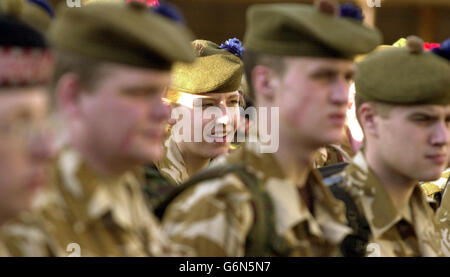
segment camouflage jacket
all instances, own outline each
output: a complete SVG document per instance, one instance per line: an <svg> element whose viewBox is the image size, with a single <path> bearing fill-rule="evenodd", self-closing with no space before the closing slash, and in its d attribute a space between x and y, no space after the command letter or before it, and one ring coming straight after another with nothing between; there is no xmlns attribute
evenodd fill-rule
<svg viewBox="0 0 450 277"><path fill-rule="evenodd" d="M370 237L366 253L367 256L442 256L443 254L440 244L439 232L437 228L437 223L434 219L434 212L429 206L423 193L418 184L415 188L408 205L404 210L397 209L384 187L369 168L362 152L358 152L350 164L346 167L344 171L325 180L326 183L331 183L331 179L339 186L347 191L353 199L357 206L360 212L366 219L370 229Z"/></svg>
<svg viewBox="0 0 450 277"><path fill-rule="evenodd" d="M298 187L287 179L272 154L260 154L255 144L247 143L236 151L216 161L215 166L238 163L243 164L257 179L272 201L276 234L284 239L291 249L291 256L330 256L339 255L339 244L350 231L346 224L344 205L333 197L331 193L322 183L321 177L317 171L312 170L307 181L310 186L314 200L312 213L301 199ZM231 173L204 181L187 188L168 206L163 218L163 228L174 242L194 248L199 256L246 256L246 240L252 226L257 219L255 210L252 205L252 194L244 183L235 173Z"/></svg>
<svg viewBox="0 0 450 277"><path fill-rule="evenodd" d="M314 167L317 168L325 166L331 165L342 162L347 162L347 163L351 161L351 158L347 152L343 150L342 146L340 145L332 144L321 148L317 151L316 156L314 162Z"/></svg>
<svg viewBox="0 0 450 277"><path fill-rule="evenodd" d="M145 181L143 184L143 189L152 207L156 207L164 200L166 196L184 181L190 178L189 177L182 155L177 145L170 135L164 144L164 151L163 158L155 164L146 166L145 169Z"/></svg>
<svg viewBox="0 0 450 277"><path fill-rule="evenodd" d="M442 174L440 179L430 182L426 182L420 185L427 197L433 198L436 193L441 192L443 191L449 178L450 174L450 168L447 168Z"/></svg>
<svg viewBox="0 0 450 277"><path fill-rule="evenodd" d="M8 257L10 256L5 245L0 241L0 257Z"/></svg>
<svg viewBox="0 0 450 277"><path fill-rule="evenodd" d="M450 189L448 188L447 188L444 193L442 200L441 205L436 214L437 219L439 226L439 227L441 234L441 243L444 253L447 257L450 257Z"/></svg>
<svg viewBox="0 0 450 277"><path fill-rule="evenodd" d="M38 200L37 209L30 215L24 216L8 225L3 232L2 236L13 256L65 256L69 255L92 256L160 256L184 253L174 250L160 229L159 223L155 217L150 213L141 190L138 174L130 172L116 178L106 178L97 176L82 160L76 151L64 150L57 159L55 166L51 184L48 189Z"/></svg>

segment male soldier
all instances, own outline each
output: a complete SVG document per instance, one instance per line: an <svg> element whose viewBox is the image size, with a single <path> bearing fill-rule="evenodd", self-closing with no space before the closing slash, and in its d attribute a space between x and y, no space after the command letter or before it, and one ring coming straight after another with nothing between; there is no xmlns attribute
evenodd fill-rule
<svg viewBox="0 0 450 277"><path fill-rule="evenodd" d="M353 20L337 17L337 7L331 1L318 1L315 6L300 4L272 4L254 5L248 9L245 41L244 66L255 103L259 110L275 113L279 107L279 131L279 149L274 153L262 153L263 143L248 143L224 158L224 165L202 173L184 185L185 189L166 209L163 219L164 228L173 240L196 249L201 256L285 256L322 256L339 255L338 246L349 231L346 224L343 204L333 198L332 194L323 184L318 172L312 169L314 154L319 147L339 141L345 121L349 84L353 75L353 56L373 50L381 41L380 34ZM272 124L267 128L274 130L278 127ZM265 146L263 151L271 151Z"/></svg>
<svg viewBox="0 0 450 277"><path fill-rule="evenodd" d="M0 15L0 158L0 226L17 215L24 210L30 209L36 192L40 190L45 183L49 173L49 160L51 149L49 134L46 130L48 101L48 95L45 85L51 75L52 60L43 37L34 29L26 25L11 15L4 8ZM0 240L0 257L8 255Z"/></svg>
<svg viewBox="0 0 450 277"><path fill-rule="evenodd" d="M442 256L439 235L432 210L427 203L422 191L419 186L419 181L427 181L437 179L446 167L448 156L450 109L450 66L444 59L423 50L423 41L416 37L409 37L407 43L407 47L385 49L370 54L359 64L355 80L356 94L356 107L358 118L364 132L365 142L363 150L356 155L349 166L339 175L326 180L326 182L334 183L331 188L335 195L346 203L349 223L356 233L342 245L343 252L350 255L389 256Z"/></svg>
<svg viewBox="0 0 450 277"><path fill-rule="evenodd" d="M140 186L141 172L132 172L133 168L152 162L162 155L162 141L170 109L162 101L162 95L169 83L171 63L175 61L193 62L194 54L190 42L191 36L187 30L151 11L139 3L93 3L81 8L64 9L58 13L58 18L50 30L49 37L57 52L54 84L55 100L63 118L66 143L60 152L56 161L50 190L40 201L40 209L36 215L40 230L46 234L47 242L34 242L34 233L18 223L4 232L6 241L13 255L64 255L65 249L73 249L75 255L90 256L124 256L167 255L167 242L161 233L157 222L149 212Z"/></svg>
<svg viewBox="0 0 450 277"><path fill-rule="evenodd" d="M145 189L154 208L176 187L201 170L207 167L213 159L228 152L230 148L230 144L236 130L236 112L239 107L239 89L243 72L243 63L240 56L242 49L240 41L236 39L230 39L220 46L210 41L202 40L196 40L192 42L197 56L196 60L193 64L178 63L174 66L172 77L172 83L166 95L167 100L174 108L173 113L178 112L183 115L181 121L177 121L171 130L171 134L164 143L165 149L163 158L154 165L147 168L147 182ZM209 117L204 112L208 109L220 109L221 116ZM208 125L212 127L211 132L207 132ZM197 134L201 136L200 140L196 141ZM209 137L209 142L205 139Z"/></svg>

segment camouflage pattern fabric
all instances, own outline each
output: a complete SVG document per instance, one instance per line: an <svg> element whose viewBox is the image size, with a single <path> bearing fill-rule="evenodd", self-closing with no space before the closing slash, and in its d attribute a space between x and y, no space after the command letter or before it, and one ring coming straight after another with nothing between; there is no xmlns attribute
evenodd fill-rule
<svg viewBox="0 0 450 277"><path fill-rule="evenodd" d="M342 173L328 178L325 182L331 182L333 180L339 180L339 185L350 193L359 209L366 219L369 225L372 236L367 247L367 256L381 256L396 257L419 256L443 256L443 252L440 244L440 238L437 223L434 219L434 212L429 206L423 193L418 184L413 192L408 206L401 210L397 209L384 187L378 180L369 168L362 152L358 152L352 161Z"/></svg>
<svg viewBox="0 0 450 277"><path fill-rule="evenodd" d="M186 166L181 153L176 143L171 136L164 142L164 154L162 159L156 163L155 162L156 167L163 177L170 181L173 185L174 184L178 185L185 181L190 177L187 172Z"/></svg>
<svg viewBox="0 0 450 277"><path fill-rule="evenodd" d="M272 200L276 233L285 239L292 251L291 256L339 256L339 244L350 231L346 224L344 204L334 198L329 190L322 183L321 177L317 171L312 170L306 183L310 186L314 200L312 214L301 198L297 185L290 182L286 177L272 154L260 154L257 143L246 143L242 147L230 154L219 158L216 162L216 166L240 163L245 165L247 171L254 174ZM174 242L183 245L194 248L199 256L246 256L246 241L252 226L257 218L251 202L252 196L250 191L236 173L228 173L223 176L204 181L190 187L178 196L166 210L163 219L163 228Z"/></svg>
<svg viewBox="0 0 450 277"><path fill-rule="evenodd" d="M65 256L72 254L71 249L78 249L79 256L155 256L180 255L191 252L171 245L160 229L159 223L155 217L150 213L140 186L139 176L138 172L130 172L114 178L99 177L84 163L78 153L67 148L60 154L54 167L53 181L47 192L39 199L38 208L32 215L33 220L20 220L7 225L2 234L2 239L7 243L8 249L12 249L11 254L15 256Z"/></svg>
<svg viewBox="0 0 450 277"><path fill-rule="evenodd" d="M436 216L441 234L441 245L443 249L444 253L447 257L450 257L450 189L448 188L447 188L444 193L442 199L441 205L436 214Z"/></svg>
<svg viewBox="0 0 450 277"><path fill-rule="evenodd" d="M440 179L430 182L426 182L422 184L421 185L422 190L423 188L424 194L428 197L433 198L436 193L441 192L444 190L445 186L450 175L450 168L447 168L443 173Z"/></svg>
<svg viewBox="0 0 450 277"><path fill-rule="evenodd" d="M0 257L8 257L10 256L6 248L6 245L5 247L1 241L0 242Z"/></svg>

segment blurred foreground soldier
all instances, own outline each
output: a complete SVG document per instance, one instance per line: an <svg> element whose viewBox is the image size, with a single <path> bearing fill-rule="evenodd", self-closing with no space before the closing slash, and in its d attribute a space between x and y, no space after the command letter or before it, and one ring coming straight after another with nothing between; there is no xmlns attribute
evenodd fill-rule
<svg viewBox="0 0 450 277"><path fill-rule="evenodd" d="M163 151L162 142L170 108L162 102L162 95L169 84L171 64L175 61L192 62L194 58L190 33L169 20L147 10L145 5L137 3L94 3L84 7L60 10L58 19L50 30L50 39L57 53L54 83L55 98L64 124L66 139L64 147L60 152L55 164L51 189L40 201L38 220L52 243L35 241L32 233L17 224L4 233L15 256L41 255L44 248L50 252L43 255L67 255L66 250L75 249L75 255L88 256L158 256L171 254L167 241L161 232L157 220L150 214L140 187L143 180L143 172L134 169L154 161L160 157Z"/></svg>
<svg viewBox="0 0 450 277"><path fill-rule="evenodd" d="M365 145L344 172L325 181L333 184L331 188L337 196L346 202L349 223L355 232L354 236L348 238L342 246L343 252L350 256L360 255L377 256L442 256L442 249L433 211L429 206L418 182L438 179L447 165L450 135L449 131L450 111L450 67L447 61L429 52L423 51L423 41L416 37L409 37L406 47L386 49L370 54L359 64L355 80L356 90L356 106L358 118L364 131Z"/></svg>
<svg viewBox="0 0 450 277"><path fill-rule="evenodd" d="M164 142L165 149L163 158L154 165L147 168L147 182L145 189L154 208L175 188L201 170L207 167L213 159L228 152L235 133L240 97L238 91L243 73L243 63L240 57L242 50L241 42L237 39L231 39L220 46L210 41L202 40L196 40L192 42L196 52L196 62L191 64L179 63L174 65L172 76L172 83L166 95L167 100L173 107L172 115L183 114L181 121L177 120L170 130L170 137ZM211 117L207 115L208 111L220 111L220 116ZM200 136L196 142L196 135Z"/></svg>
<svg viewBox="0 0 450 277"><path fill-rule="evenodd" d="M48 101L48 93L45 86L51 76L52 60L44 39L38 32L12 16L1 14L0 19L0 158L0 226L4 225L7 221L15 217L22 211L30 209L35 195L46 183L49 176L49 160L51 152L50 137L47 129ZM0 239L0 257L7 255Z"/></svg>
<svg viewBox="0 0 450 277"><path fill-rule="evenodd" d="M223 158L223 164L199 174L183 185L185 189L166 209L163 219L164 230L177 242L195 248L200 256L330 256L339 255L339 244L350 231L346 223L343 203L335 199L324 185L318 172L312 168L314 155L317 149L325 145L338 142L342 137L348 98L348 91L354 68L352 60L355 55L370 52L382 41L379 33L364 26L356 20L338 17L336 3L328 1L317 1L315 6L299 4L278 4L254 5L248 9L245 42L244 65L255 106L261 111L266 110L269 118L262 116L257 119L269 121L267 130L279 130L279 136L273 131L269 141L249 142Z"/></svg>

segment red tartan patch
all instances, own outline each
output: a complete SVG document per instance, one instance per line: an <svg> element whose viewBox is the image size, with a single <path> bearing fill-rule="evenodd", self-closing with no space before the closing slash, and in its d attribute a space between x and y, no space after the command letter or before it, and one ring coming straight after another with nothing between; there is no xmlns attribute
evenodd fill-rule
<svg viewBox="0 0 450 277"><path fill-rule="evenodd" d="M50 52L46 50L35 48L7 47L0 47L0 86L17 85L23 85L44 83L48 81L51 76L53 68L53 58Z"/></svg>

